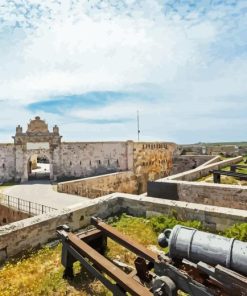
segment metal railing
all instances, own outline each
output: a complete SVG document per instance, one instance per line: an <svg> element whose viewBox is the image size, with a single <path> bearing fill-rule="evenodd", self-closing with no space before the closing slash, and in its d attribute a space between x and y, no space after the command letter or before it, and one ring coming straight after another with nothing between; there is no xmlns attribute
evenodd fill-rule
<svg viewBox="0 0 247 296"><path fill-rule="evenodd" d="M33 202L32 202L15 197L0 193L0 204L19 211L27 213L31 216L34 216L53 211L58 209L47 206Z"/></svg>

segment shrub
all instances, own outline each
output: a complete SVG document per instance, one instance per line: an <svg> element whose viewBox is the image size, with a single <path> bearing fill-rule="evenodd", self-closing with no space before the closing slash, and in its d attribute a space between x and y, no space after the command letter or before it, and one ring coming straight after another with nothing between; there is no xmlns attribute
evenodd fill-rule
<svg viewBox="0 0 247 296"><path fill-rule="evenodd" d="M223 234L225 236L231 238L235 238L239 240L247 242L247 223L242 223L240 224L235 224L231 227L225 230Z"/></svg>

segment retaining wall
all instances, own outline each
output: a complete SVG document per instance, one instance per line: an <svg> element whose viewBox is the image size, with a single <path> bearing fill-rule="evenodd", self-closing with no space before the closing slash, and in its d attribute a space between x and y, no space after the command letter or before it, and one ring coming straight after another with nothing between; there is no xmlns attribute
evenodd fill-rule
<svg viewBox="0 0 247 296"><path fill-rule="evenodd" d="M233 208L245 210L247 209L247 186L218 184L214 184L203 182L188 182L208 175L210 170L215 169L219 169L231 164L236 163L242 160L242 156L226 160L199 168L180 174L161 179L155 182L149 183L147 195L155 197L161 197L167 199L172 199L194 203L207 204L216 206Z"/></svg>
<svg viewBox="0 0 247 296"><path fill-rule="evenodd" d="M128 171L128 172L115 173L104 175L87 178L71 181L66 182L62 182L58 184L58 192L73 194L86 197L93 198L116 192L121 192L135 194L138 192L137 178L133 172Z"/></svg>
<svg viewBox="0 0 247 296"><path fill-rule="evenodd" d="M201 178L210 174L210 170L218 170L232 164L235 164L243 160L242 156L232 158L228 159L202 167L196 168L192 170L186 171L186 172L174 175L161 179L157 181L162 182L168 180L176 180L189 181L193 181Z"/></svg>
<svg viewBox="0 0 247 296"><path fill-rule="evenodd" d="M162 214L172 215L176 214L178 219L187 220L192 220L196 219L201 221L204 225L209 227L213 230L222 230L236 223L247 222L247 211L196 204L178 201L156 199L148 197L131 195L127 194L116 193L114 194L89 201L86 205L72 208L61 211L56 211L27 219L4 226L0 227L0 260L4 260L9 257L17 254L21 252L44 244L56 238L56 226L67 223L73 230L82 228L90 224L90 220L91 216L96 215L103 218L110 216L116 215L123 212L136 216L146 216Z"/></svg>
<svg viewBox="0 0 247 296"><path fill-rule="evenodd" d="M14 222L25 219L30 217L28 214L23 212L19 211L13 209L0 204L0 226Z"/></svg>
<svg viewBox="0 0 247 296"><path fill-rule="evenodd" d="M173 165L172 169L171 174L172 175L184 172L198 167L202 165L206 162L210 161L215 158L216 157L214 157L210 155L181 155L177 156L174 156L173 159Z"/></svg>

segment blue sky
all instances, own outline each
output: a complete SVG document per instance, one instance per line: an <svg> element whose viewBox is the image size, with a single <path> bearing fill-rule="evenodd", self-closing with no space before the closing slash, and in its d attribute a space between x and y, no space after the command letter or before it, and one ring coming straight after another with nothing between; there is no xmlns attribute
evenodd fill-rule
<svg viewBox="0 0 247 296"><path fill-rule="evenodd" d="M210 1L110 0L106 1L94 0L66 0L60 1L42 0L2 0L0 6L0 109L0 141L10 142L16 125L21 124L25 130L28 120L38 115L45 119L50 127L57 123L65 140L133 140L137 139L136 110L140 111L141 140L158 140L184 143L246 140L247 111L247 1Z"/></svg>

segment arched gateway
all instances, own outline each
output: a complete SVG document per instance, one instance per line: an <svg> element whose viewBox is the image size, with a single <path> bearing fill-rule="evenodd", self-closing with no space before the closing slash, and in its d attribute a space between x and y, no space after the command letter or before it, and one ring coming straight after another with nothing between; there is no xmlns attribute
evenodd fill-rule
<svg viewBox="0 0 247 296"><path fill-rule="evenodd" d="M49 163L49 179L53 180L56 179L56 175L54 175L54 164L55 150L60 148L62 138L59 134L59 128L55 125L53 128L53 132L49 132L47 124L37 116L34 120L31 120L25 133L23 133L22 128L19 124L16 129L16 133L14 137L14 141L16 158L16 178L22 181L26 181L29 179L32 172L32 157L48 159Z"/></svg>

